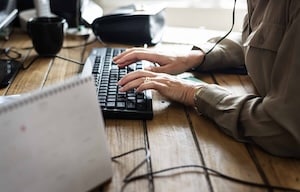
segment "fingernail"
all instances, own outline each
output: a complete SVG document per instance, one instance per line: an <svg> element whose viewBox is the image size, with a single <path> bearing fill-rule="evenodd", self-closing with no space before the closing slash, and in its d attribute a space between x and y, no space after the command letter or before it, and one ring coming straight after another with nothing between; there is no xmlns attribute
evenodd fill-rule
<svg viewBox="0 0 300 192"><path fill-rule="evenodd" d="M121 79L116 83L120 86L122 86L122 79Z"/></svg>

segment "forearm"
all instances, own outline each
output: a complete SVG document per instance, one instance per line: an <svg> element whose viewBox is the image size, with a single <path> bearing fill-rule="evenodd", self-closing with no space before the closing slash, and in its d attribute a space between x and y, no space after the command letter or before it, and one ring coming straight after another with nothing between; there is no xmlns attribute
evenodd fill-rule
<svg viewBox="0 0 300 192"><path fill-rule="evenodd" d="M206 85L195 93L195 102L198 112L214 121L222 131L239 141L255 143L265 150L273 154L283 156L287 156L300 157L299 142L289 133L288 128L280 125L280 120L273 119L264 109L263 99L260 97L255 95L235 96L225 89L217 85Z"/></svg>

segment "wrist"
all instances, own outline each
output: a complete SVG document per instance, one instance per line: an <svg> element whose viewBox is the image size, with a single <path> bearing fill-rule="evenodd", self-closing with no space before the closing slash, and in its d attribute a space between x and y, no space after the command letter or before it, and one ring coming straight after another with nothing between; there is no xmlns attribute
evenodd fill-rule
<svg viewBox="0 0 300 192"><path fill-rule="evenodd" d="M199 85L195 91L193 99L193 106L196 111L201 114L200 109L199 103L198 100L198 96L199 98L202 93L204 88L204 85L201 85L200 87Z"/></svg>
<svg viewBox="0 0 300 192"><path fill-rule="evenodd" d="M205 58L205 52L203 50L199 49L200 50L192 50L190 55L190 59L189 63L191 64L191 68L195 68L203 63Z"/></svg>

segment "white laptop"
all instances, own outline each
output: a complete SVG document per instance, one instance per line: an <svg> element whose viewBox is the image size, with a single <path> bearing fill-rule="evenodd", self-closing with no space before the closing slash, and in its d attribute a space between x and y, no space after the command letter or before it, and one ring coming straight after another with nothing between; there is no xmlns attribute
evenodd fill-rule
<svg viewBox="0 0 300 192"><path fill-rule="evenodd" d="M94 82L92 76L86 77L78 76L58 85L51 86L19 98L15 100L0 105L0 191L9 192L82 192L91 190L109 180L112 176L111 160L104 127L104 121L96 98Z"/></svg>

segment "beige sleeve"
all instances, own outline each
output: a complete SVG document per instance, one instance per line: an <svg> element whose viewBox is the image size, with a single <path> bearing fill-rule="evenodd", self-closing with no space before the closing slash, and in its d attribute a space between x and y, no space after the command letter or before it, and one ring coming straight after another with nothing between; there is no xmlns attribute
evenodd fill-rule
<svg viewBox="0 0 300 192"><path fill-rule="evenodd" d="M244 56L243 49L241 45L241 33L237 33L239 34L231 35L227 38L223 40L218 44L217 44L211 52L205 55L205 60L193 70L201 72L206 71L211 71L228 69L239 68L244 68ZM216 37L211 39L207 42L203 44L199 45L194 45L193 49L199 49L206 53L210 50L221 37Z"/></svg>
<svg viewBox="0 0 300 192"><path fill-rule="evenodd" d="M195 105L198 112L214 121L223 132L242 142L248 142L256 144L268 152L276 155L285 156L300 157L300 145L293 135L290 134L286 127L282 127L278 121L270 116L264 109L264 103L265 99L256 95L249 94L241 96L234 95L220 86L213 84L209 84L202 87L195 93Z"/></svg>

